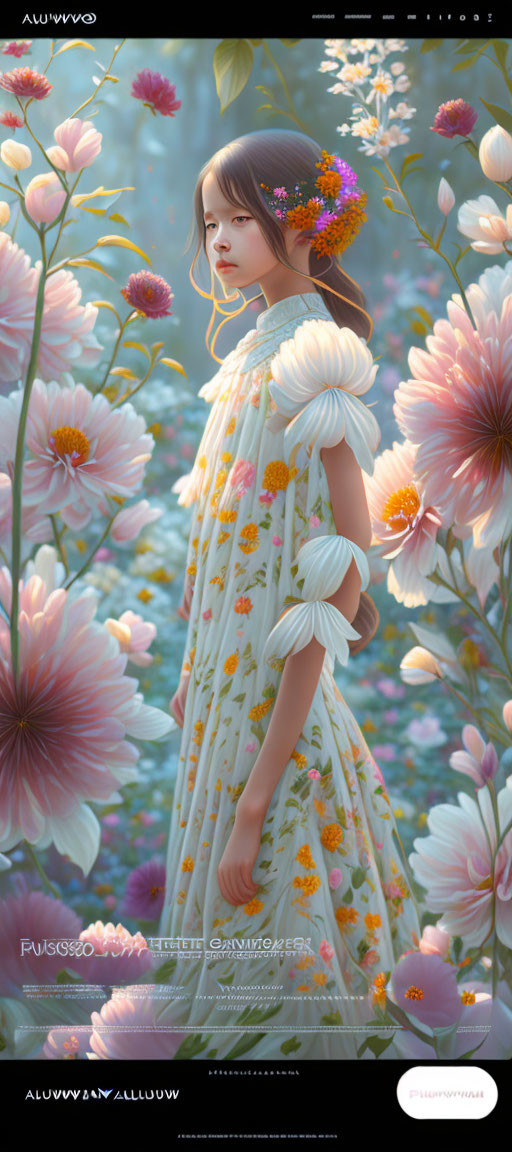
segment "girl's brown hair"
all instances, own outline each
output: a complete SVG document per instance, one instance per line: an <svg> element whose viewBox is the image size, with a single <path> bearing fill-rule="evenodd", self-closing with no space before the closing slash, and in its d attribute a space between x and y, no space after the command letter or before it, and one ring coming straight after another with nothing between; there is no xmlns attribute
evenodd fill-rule
<svg viewBox="0 0 512 1152"><path fill-rule="evenodd" d="M194 208L195 218L185 251L196 237L196 250L189 274L194 288L202 295L214 301L214 308L206 336L207 346L216 311L226 316L217 329L210 350L212 357L216 336L226 320L244 310L248 301L236 312L226 314L213 294L213 271L211 271L211 294L203 292L194 281L193 270L201 249L206 252L206 231L203 214L202 187L206 174L213 172L223 194L230 202L246 207L257 221L268 245L278 260L292 271L297 271L288 261L282 225L266 205L260 185L292 187L301 179L313 183L318 175L316 164L321 158L321 149L315 141L301 133L284 129L269 129L248 133L223 146L202 166L194 193ZM357 335L369 340L373 325L365 307L365 297L359 285L347 275L333 255L319 256L311 247L309 258L309 280L313 282L338 326L351 328ZM306 229L302 234L314 236L314 231ZM232 300L240 297L240 292L226 300Z"/></svg>

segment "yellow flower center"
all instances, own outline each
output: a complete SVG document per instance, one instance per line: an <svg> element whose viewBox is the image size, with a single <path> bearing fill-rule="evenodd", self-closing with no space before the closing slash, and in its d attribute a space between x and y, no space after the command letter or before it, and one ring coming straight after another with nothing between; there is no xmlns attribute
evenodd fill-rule
<svg viewBox="0 0 512 1152"><path fill-rule="evenodd" d="M420 507L420 502L415 485L411 483L393 493L388 499L382 511L382 520L389 524L394 531L402 531L410 527Z"/></svg>
<svg viewBox="0 0 512 1152"><path fill-rule="evenodd" d="M422 1000L424 995L423 990L411 985L405 993L405 998L417 1001Z"/></svg>
<svg viewBox="0 0 512 1152"><path fill-rule="evenodd" d="M67 455L74 466L84 463L88 459L90 448L90 444L85 434L78 429L73 427L63 426L52 431L49 438L49 445L59 457L63 458Z"/></svg>

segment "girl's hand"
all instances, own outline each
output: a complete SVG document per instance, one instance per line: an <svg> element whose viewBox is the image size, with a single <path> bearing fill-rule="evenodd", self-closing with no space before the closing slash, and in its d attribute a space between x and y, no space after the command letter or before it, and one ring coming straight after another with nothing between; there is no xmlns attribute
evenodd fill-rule
<svg viewBox="0 0 512 1152"><path fill-rule="evenodd" d="M245 810L238 801L234 825L217 871L220 890L225 900L235 906L246 904L255 896L260 887L252 880L252 873L260 846L262 829L265 818L264 814Z"/></svg>
<svg viewBox="0 0 512 1152"><path fill-rule="evenodd" d="M184 716L185 704L190 677L190 671L182 673L177 691L172 698L169 705L170 712L180 727L183 727L184 721Z"/></svg>
<svg viewBox="0 0 512 1152"><path fill-rule="evenodd" d="M183 596L181 604L177 607L177 613L183 620L188 621L190 614L190 610L193 593L193 589L186 576L186 578Z"/></svg>

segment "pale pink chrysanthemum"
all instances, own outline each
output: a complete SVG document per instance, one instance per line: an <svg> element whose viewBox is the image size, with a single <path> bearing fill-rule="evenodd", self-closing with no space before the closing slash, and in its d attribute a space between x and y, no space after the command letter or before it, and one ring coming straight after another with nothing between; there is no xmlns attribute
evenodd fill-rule
<svg viewBox="0 0 512 1152"><path fill-rule="evenodd" d="M163 510L150 505L147 500L143 500L120 511L116 516L111 525L111 537L119 545L136 538L143 528L161 517ZM105 514L109 515L108 510Z"/></svg>
<svg viewBox="0 0 512 1152"><path fill-rule="evenodd" d="M2 50L3 54L15 56L16 58L20 58L24 55L29 53L32 42L31 40L12 40L4 43Z"/></svg>
<svg viewBox="0 0 512 1152"><path fill-rule="evenodd" d="M133 495L143 481L145 463L150 459L154 443L153 437L145 431L145 421L128 402L114 410L102 393L94 396L81 384L61 388L54 380L47 385L37 378L31 392L25 440L30 453L24 465L24 501L29 505L43 503L46 514L59 511L65 523L74 528L81 528L89 522L94 512L107 495L128 497ZM16 392L0 400L0 468L12 468L22 393Z"/></svg>
<svg viewBox="0 0 512 1152"><path fill-rule="evenodd" d="M89 1043L92 1030L92 1024L77 1027L61 1026L54 1028L49 1032L42 1050L42 1056L47 1059L70 1060L85 1060L91 1051Z"/></svg>
<svg viewBox="0 0 512 1152"><path fill-rule="evenodd" d="M413 347L409 353L409 366L414 378L401 383L395 394L394 412L401 430L416 447L415 474L423 485L425 502L434 506L448 522L472 526L475 547L494 547L512 531L512 260L503 268L497 265L488 269L465 291L477 326L474 330L458 293L447 304L448 318L435 321L433 333L426 340L428 351Z"/></svg>
<svg viewBox="0 0 512 1152"><path fill-rule="evenodd" d="M430 129L439 134L452 139L455 135L469 136L479 115L474 108L461 98L448 101L440 105L434 119L434 124Z"/></svg>
<svg viewBox="0 0 512 1152"><path fill-rule="evenodd" d="M119 922L116 926L111 922L105 924L101 921L96 921L80 932L80 939L93 945L95 954L78 956L70 962L70 966L82 976L87 984L98 984L104 986L110 986L124 981L133 983L153 966L153 957L145 939L139 931L134 936Z"/></svg>
<svg viewBox="0 0 512 1152"><path fill-rule="evenodd" d="M100 1013L94 1012L90 1016L94 1028L90 1038L90 1048L98 1059L119 1060L169 1060L174 1059L177 1050L188 1034L169 1030L164 1025L158 1030L158 1002L150 996L130 999L124 990L115 990L112 999L102 1006Z"/></svg>
<svg viewBox="0 0 512 1152"><path fill-rule="evenodd" d="M29 67L19 67L10 72L0 73L0 87L21 99L32 99L41 100L48 96L53 86L47 79L45 75L34 70Z"/></svg>
<svg viewBox="0 0 512 1152"><path fill-rule="evenodd" d="M130 662L140 667L148 667L153 661L153 656L147 650L155 638L156 634L156 627L152 622L144 621L142 617L131 610L127 610L117 619L109 618L105 619L105 627L118 640L121 652L126 653Z"/></svg>
<svg viewBox="0 0 512 1152"><path fill-rule="evenodd" d="M131 96L141 100L148 106L154 114L159 113L165 116L174 116L175 112L181 107L181 102L175 99L176 88L175 84L171 84L169 80L158 72L146 68L137 74L135 79L132 83Z"/></svg>
<svg viewBox="0 0 512 1152"><path fill-rule="evenodd" d="M10 128L14 132L16 128L20 128L24 126L24 122L21 117L11 112L7 111L0 115L0 123L4 126Z"/></svg>
<svg viewBox="0 0 512 1152"><path fill-rule="evenodd" d="M43 578L33 574L26 583L19 581L19 675L15 684L11 659L10 630L5 616L0 617L0 850L8 850L24 838L43 849L53 843L87 874L97 856L101 828L87 801L108 800L120 785L137 778L138 749L126 737L155 740L168 733L172 720L159 710L145 705L136 680L124 674L128 657L120 652L118 643L94 617L98 601L90 588L74 600L64 588L56 588L49 596ZM9 618L12 600L10 571L0 568L0 600Z"/></svg>
<svg viewBox="0 0 512 1152"><path fill-rule="evenodd" d="M77 117L67 119L55 128L54 133L56 144L47 149L47 154L53 164L58 168L68 172L77 172L82 168L90 166L101 151L102 134L98 132L91 121L83 121Z"/></svg>
<svg viewBox="0 0 512 1152"><path fill-rule="evenodd" d="M363 475L373 531L372 543L380 546L380 555L391 561L388 570L387 587L396 599L409 607L428 603L436 589L427 577L436 567L440 550L436 537L442 521L435 507L425 505L421 484L414 478L415 448L406 441L401 443L394 441L392 449L385 450L375 461L373 476Z"/></svg>
<svg viewBox="0 0 512 1152"><path fill-rule="evenodd" d="M32 552L34 543L43 543L53 538L53 531L50 519L43 513L41 509L34 506L27 506L22 503L22 519L21 523L22 541L21 559L23 563ZM0 546L7 561L11 562L12 534L12 482L10 476L0 472Z"/></svg>
<svg viewBox="0 0 512 1152"><path fill-rule="evenodd" d="M103 349L92 332L99 310L90 303L80 305L81 288L69 270L60 269L48 278L45 287L44 306L37 372L44 379L57 379L75 366L84 367L95 366ZM0 298L0 383L17 381L23 376L28 365L34 324L35 305L41 265L39 260L32 268L29 256L4 232L0 231L0 280L2 287Z"/></svg>
<svg viewBox="0 0 512 1152"><path fill-rule="evenodd" d="M464 793L458 793L458 804L442 804L431 808L427 821L430 835L414 841L415 852L409 858L414 877L427 890L425 901L429 911L443 914L438 923L450 936L462 936L466 947L479 946L491 931L494 911L497 936L507 948L512 947L512 831L508 832L498 851L494 868L492 858L497 842L495 823L489 789L481 788L474 799ZM512 817L512 788L505 787L498 792L497 799L500 827L504 829Z"/></svg>
<svg viewBox="0 0 512 1152"><path fill-rule="evenodd" d="M143 269L137 273L130 274L127 286L121 289L121 293L131 307L151 319L172 315L170 307L174 295L166 281L161 277Z"/></svg>
<svg viewBox="0 0 512 1152"><path fill-rule="evenodd" d="M390 983L393 996L399 1007L408 1014L430 1027L449 1027L457 1022L461 1015L463 1007L457 983L455 968L436 954L426 954L419 951L412 951L404 954L397 963L391 975Z"/></svg>
<svg viewBox="0 0 512 1152"><path fill-rule="evenodd" d="M38 891L25 891L21 895L8 897L0 902L0 997L22 997L24 984L54 984L57 974L67 963L68 957L57 954L47 954L44 950L44 940L77 940L83 923L73 910L54 897Z"/></svg>

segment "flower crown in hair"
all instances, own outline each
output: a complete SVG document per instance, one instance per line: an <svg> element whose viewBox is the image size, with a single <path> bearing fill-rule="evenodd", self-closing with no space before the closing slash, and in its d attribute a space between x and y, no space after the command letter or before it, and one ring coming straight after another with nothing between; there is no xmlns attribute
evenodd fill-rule
<svg viewBox="0 0 512 1152"><path fill-rule="evenodd" d="M270 188L260 183L267 206L282 223L294 229L314 230L311 247L320 255L338 255L353 241L367 217L364 209L367 202L367 194L357 187L357 176L350 166L337 155L322 150L322 159L315 165L322 171L313 184L305 180L299 181L292 190L281 187Z"/></svg>

